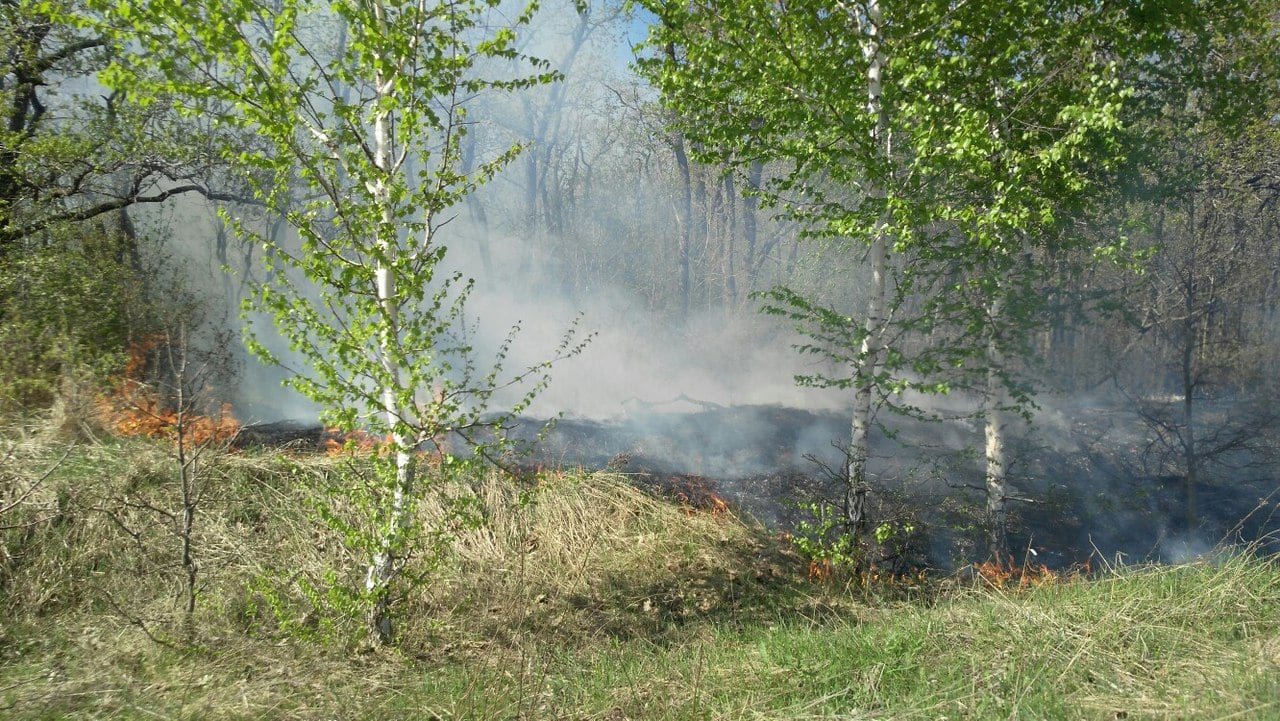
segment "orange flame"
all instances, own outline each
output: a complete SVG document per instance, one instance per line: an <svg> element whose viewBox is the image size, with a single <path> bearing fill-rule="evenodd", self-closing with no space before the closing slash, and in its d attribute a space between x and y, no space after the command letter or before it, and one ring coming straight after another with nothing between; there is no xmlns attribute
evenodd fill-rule
<svg viewBox="0 0 1280 721"><path fill-rule="evenodd" d="M830 578L832 573L832 565L829 559L813 560L809 561L808 576L809 582L824 582Z"/></svg>
<svg viewBox="0 0 1280 721"><path fill-rule="evenodd" d="M319 450L329 457L348 455L364 456L393 453L396 446L394 437L390 434L380 438L364 430L357 430L347 433L335 427L326 427L323 432ZM447 443L438 440L432 447L418 449L414 454L419 461L433 467L442 465L449 452Z"/></svg>
<svg viewBox="0 0 1280 721"><path fill-rule="evenodd" d="M349 453L356 455L368 455L376 453L385 446L389 445L392 441L389 437L385 440L379 439L361 430L345 433L335 427L325 428L321 449L325 454L331 457L343 455Z"/></svg>
<svg viewBox="0 0 1280 721"><path fill-rule="evenodd" d="M927 571L922 569L913 573L907 572L895 573L884 570L873 564L864 570L857 573L854 581L858 587L867 590L874 588L895 588L904 589L919 588L927 585L929 580ZM814 559L809 561L808 572L808 581L816 583L825 583L834 578L836 567L830 559Z"/></svg>
<svg viewBox="0 0 1280 721"><path fill-rule="evenodd" d="M704 488L690 493L680 492L676 494L676 498L680 503L686 514L691 516L697 513L705 513L711 515L727 514L730 510L730 506L726 500L717 494Z"/></svg>
<svg viewBox="0 0 1280 721"><path fill-rule="evenodd" d="M230 403L224 403L209 412L193 412L192 408L168 409L156 389L143 382L148 354L163 341L163 336L155 335L134 343L129 347L122 378L115 388L100 397L96 403L96 410L103 426L122 436L143 436L155 438L173 438L181 431L186 441L197 444L227 443L240 432L241 424L235 419Z"/></svg>
<svg viewBox="0 0 1280 721"><path fill-rule="evenodd" d="M213 415L195 414L182 415L176 412L163 410L155 399L139 393L123 402L120 398L102 398L98 404L98 413L105 426L124 437L143 436L154 438L174 438L180 429L188 442L196 444L225 443L233 439L240 431L241 425L234 417L230 404L223 403Z"/></svg>
<svg viewBox="0 0 1280 721"><path fill-rule="evenodd" d="M1017 565L1011 555L1007 563L1000 561L990 561L972 564L978 576L993 587L1001 589L1008 587L1026 588L1058 583L1072 583L1087 577L1091 572L1091 566L1088 560L1062 574L1042 564L1031 564Z"/></svg>
<svg viewBox="0 0 1280 721"><path fill-rule="evenodd" d="M705 513L713 515L726 514L730 512L730 505L727 500L712 490L706 480L699 476L674 477L668 491L684 510L686 514L691 516L697 513Z"/></svg>
<svg viewBox="0 0 1280 721"><path fill-rule="evenodd" d="M717 494L709 492L708 495L709 504L708 512L714 515L719 514L724 514L729 512L729 505L727 501Z"/></svg>

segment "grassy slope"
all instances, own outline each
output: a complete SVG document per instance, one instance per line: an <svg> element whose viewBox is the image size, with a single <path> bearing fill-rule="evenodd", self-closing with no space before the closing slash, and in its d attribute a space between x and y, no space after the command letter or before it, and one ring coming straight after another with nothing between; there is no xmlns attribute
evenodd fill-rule
<svg viewBox="0 0 1280 721"><path fill-rule="evenodd" d="M475 482L489 517L488 528L465 533L448 563L402 604L403 644L394 653L339 641L359 626L353 619L325 623L298 589L330 565L360 573L359 562L308 518L310 502L325 483L352 483L352 470L335 461L238 455L210 457L203 474L208 491L197 523L203 592L188 643L177 613L176 542L148 506L171 508L173 468L162 446L147 442L107 442L67 446L27 438L0 469L5 499L49 466L58 466L29 502L1 518L0 559L0 716L7 718L778 718L1280 718L1280 567L1240 557L1184 567L1119 570L1087 583L1008 592L954 586L929 592L877 591L807 583L802 562L769 538L727 517L698 514L646 497L610 475L547 477L527 505L491 478ZM322 640L301 640L281 625Z"/></svg>

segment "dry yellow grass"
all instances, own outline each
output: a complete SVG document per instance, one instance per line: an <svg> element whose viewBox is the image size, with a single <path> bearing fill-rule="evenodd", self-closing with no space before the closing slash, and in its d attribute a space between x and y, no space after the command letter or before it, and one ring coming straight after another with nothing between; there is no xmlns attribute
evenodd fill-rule
<svg viewBox="0 0 1280 721"><path fill-rule="evenodd" d="M443 718L920 718L1276 718L1280 693L1280 573L1274 563L1230 555L1194 566L1112 570L1089 582L1022 590L951 588L923 603L880 604L836 586L809 584L804 564L775 540L729 516L700 513L642 493L617 474L548 474L523 486L493 474L435 486L418 519L424 529L440 527L452 499L470 498L487 519L483 527L462 530L436 565L420 556L409 570L423 577L397 605L403 635L396 650L351 641L362 627L359 617L326 617L341 606L307 591L329 580L358 584L365 561L314 515L326 489L360 481L360 467L336 458L210 454L200 476L205 493L196 527L201 599L190 626L182 621L176 539L163 513L174 505L174 468L166 447L153 441L66 443L29 432L0 444L2 493L9 499L53 469L34 491L0 519L0 716L7 718Z"/></svg>

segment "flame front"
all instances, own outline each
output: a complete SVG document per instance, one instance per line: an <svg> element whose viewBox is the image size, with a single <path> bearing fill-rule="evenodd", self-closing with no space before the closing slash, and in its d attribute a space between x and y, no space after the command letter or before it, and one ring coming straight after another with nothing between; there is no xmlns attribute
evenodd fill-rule
<svg viewBox="0 0 1280 721"><path fill-rule="evenodd" d="M144 382L147 366L147 357L165 339L157 334L129 346L121 380L95 403L98 420L104 427L123 437L142 436L154 438L173 438L180 430L186 441L197 444L220 444L230 442L241 431L241 425L234 416L231 404L223 403L213 409L199 412L193 407L177 408L170 406L155 387Z"/></svg>
<svg viewBox="0 0 1280 721"><path fill-rule="evenodd" d="M993 561L972 564L974 569L982 580L996 588L1016 587L1021 588L1036 587L1056 583L1072 583L1086 578L1091 572L1091 564L1087 561L1072 568L1064 574L1056 571L1043 564L1030 564L1018 565L1011 556L1007 562Z"/></svg>

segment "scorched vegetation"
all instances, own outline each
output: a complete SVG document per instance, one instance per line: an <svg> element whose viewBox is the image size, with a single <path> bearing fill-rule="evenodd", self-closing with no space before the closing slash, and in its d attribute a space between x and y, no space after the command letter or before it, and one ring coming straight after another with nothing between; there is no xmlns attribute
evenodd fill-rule
<svg viewBox="0 0 1280 721"><path fill-rule="evenodd" d="M929 580L838 575L819 578L781 539L732 515L642 493L620 476L603 473L544 473L514 482L496 473L458 479L448 492L468 499L486 524L459 529L446 554L411 561L405 572L433 577L400 603L403 632L395 650L351 639L365 626L360 611L320 592L333 568L359 574L333 530L312 520L332 483L360 483L369 461L358 455L276 452L210 452L202 468L204 494L191 541L200 571L194 615L186 622L181 539L156 509L182 508L172 480L172 441L101 434L97 442L57 442L39 428L8 427L3 440L0 597L6 621L0 633L0 705L9 719L94 718L673 718L1269 718L1280 690L1280 569L1274 561L1224 553L1183 567L1100 567L1085 576L1021 583L996 569ZM448 506L423 502L414 523L438 528Z"/></svg>

